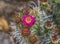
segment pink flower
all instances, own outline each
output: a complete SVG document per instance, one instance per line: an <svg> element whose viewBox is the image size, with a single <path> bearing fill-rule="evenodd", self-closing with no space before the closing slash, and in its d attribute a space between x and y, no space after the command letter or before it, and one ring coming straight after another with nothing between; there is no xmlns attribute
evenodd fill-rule
<svg viewBox="0 0 60 44"><path fill-rule="evenodd" d="M24 16L22 20L23 24L23 25L28 26L33 26L35 24L36 20L36 18L35 17L28 14Z"/></svg>

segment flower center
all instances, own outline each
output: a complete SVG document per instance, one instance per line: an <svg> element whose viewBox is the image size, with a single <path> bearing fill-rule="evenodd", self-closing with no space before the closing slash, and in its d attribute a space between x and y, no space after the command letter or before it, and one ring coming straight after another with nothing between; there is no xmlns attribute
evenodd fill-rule
<svg viewBox="0 0 60 44"><path fill-rule="evenodd" d="M54 41L58 39L57 36L58 35L56 35L52 36L52 37Z"/></svg>
<svg viewBox="0 0 60 44"><path fill-rule="evenodd" d="M47 21L46 24L49 28L51 25L52 25L50 21Z"/></svg>
<svg viewBox="0 0 60 44"><path fill-rule="evenodd" d="M26 20L27 23L30 23L32 21L31 17L27 17Z"/></svg>
<svg viewBox="0 0 60 44"><path fill-rule="evenodd" d="M47 0L40 0L43 2L47 2Z"/></svg>

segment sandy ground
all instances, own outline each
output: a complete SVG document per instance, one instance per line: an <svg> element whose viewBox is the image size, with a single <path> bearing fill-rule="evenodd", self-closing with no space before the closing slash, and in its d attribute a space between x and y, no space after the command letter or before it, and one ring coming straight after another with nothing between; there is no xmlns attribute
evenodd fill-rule
<svg viewBox="0 0 60 44"><path fill-rule="evenodd" d="M0 44L12 44L12 42L9 35L5 33L1 32L0 33ZM13 42L13 44L14 44L14 43Z"/></svg>
<svg viewBox="0 0 60 44"><path fill-rule="evenodd" d="M0 18L2 16L6 16L4 17L8 18L8 15L13 11L16 9L16 5L15 7L14 4L11 4L11 0L0 0ZM0 32L0 44L12 44L11 38L10 37L7 33ZM9 2L10 2L10 3L9 4ZM14 44L14 43L13 42L13 44Z"/></svg>

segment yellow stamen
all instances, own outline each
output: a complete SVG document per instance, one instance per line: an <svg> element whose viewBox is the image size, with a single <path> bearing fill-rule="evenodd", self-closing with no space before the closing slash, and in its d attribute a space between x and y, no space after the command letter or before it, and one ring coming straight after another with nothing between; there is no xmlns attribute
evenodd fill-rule
<svg viewBox="0 0 60 44"><path fill-rule="evenodd" d="M48 4L48 2L42 2L43 6L44 5Z"/></svg>
<svg viewBox="0 0 60 44"><path fill-rule="evenodd" d="M26 20L27 23L29 23L33 20L29 17L27 17Z"/></svg>

